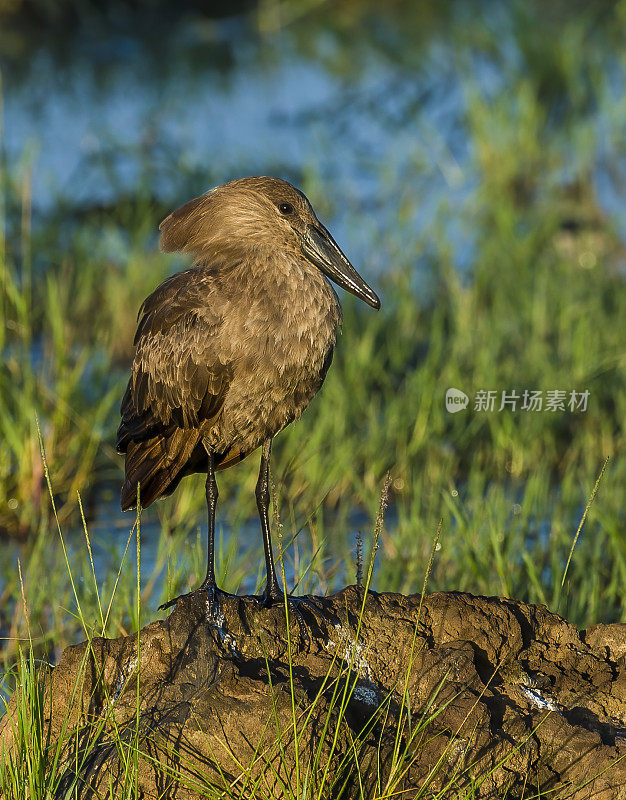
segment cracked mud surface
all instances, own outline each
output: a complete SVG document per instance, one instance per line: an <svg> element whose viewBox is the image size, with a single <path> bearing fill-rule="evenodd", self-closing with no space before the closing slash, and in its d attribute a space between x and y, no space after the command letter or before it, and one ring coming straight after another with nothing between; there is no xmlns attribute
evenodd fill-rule
<svg viewBox="0 0 626 800"><path fill-rule="evenodd" d="M222 598L223 624L219 628L207 617L205 604L198 597L181 601L169 617L143 628L137 652L137 635L67 648L58 666L45 674L52 741L69 734L66 720L83 726L82 736L67 739L64 755L78 765L80 798L105 796L121 772L120 758L110 736L115 724L128 741L133 740L139 718L139 784L145 797L199 798L202 785L236 786L235 795L247 797L241 764L258 783L258 796L282 798L295 781L294 708L300 736L297 748L301 780L317 751L319 763L310 780L319 779L330 761L323 797L377 797L391 774L397 798L412 798L421 787L426 798L442 790L452 799L474 780L476 798L531 797L540 791L551 798L607 800L626 796L626 625L597 625L583 633L544 607L459 593L438 593L425 597L417 620L421 597L369 593L357 638L363 591L350 587L335 595L300 606L300 625L291 612L289 629L293 683L293 705L284 607L261 609L249 598ZM0 745L12 750L15 698L0 725ZM407 758L394 773L394 743L400 719ZM350 684L344 713L339 708L347 675ZM358 751L362 790L353 767L355 746ZM137 713L137 673L140 677Z"/></svg>

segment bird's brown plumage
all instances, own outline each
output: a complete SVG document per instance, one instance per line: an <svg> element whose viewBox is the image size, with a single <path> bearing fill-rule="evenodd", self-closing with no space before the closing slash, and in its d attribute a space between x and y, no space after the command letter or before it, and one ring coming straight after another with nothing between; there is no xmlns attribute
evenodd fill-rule
<svg viewBox="0 0 626 800"><path fill-rule="evenodd" d="M342 315L336 293L318 267L305 254L310 251L316 259L315 243L324 235L344 260L349 290L358 277L314 214L308 200L290 184L274 178L249 178L229 183L191 201L167 217L161 225L161 249L179 250L193 254L193 267L166 280L144 302L140 310L132 372L121 406L122 420L118 433L118 451L126 455L126 478L122 491L122 509L135 506L139 482L143 507L170 493L186 474L207 470L207 443L215 454L215 467L222 469L241 460L301 414L320 387L330 363ZM379 301L364 283L370 294L366 299L373 306Z"/></svg>

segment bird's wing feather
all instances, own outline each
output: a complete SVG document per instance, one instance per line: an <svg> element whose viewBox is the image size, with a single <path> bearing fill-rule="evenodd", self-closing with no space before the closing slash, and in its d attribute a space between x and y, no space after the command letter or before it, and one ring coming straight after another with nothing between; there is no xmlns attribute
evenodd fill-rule
<svg viewBox="0 0 626 800"><path fill-rule="evenodd" d="M232 365L220 362L217 356L222 320L220 313L209 305L211 276L199 267L173 276L160 285L144 302L140 310L138 327L135 339L136 353L133 363L131 377L121 405L122 421L118 434L118 448L124 453L129 440L139 440L152 435L155 430L172 425L184 428L193 428L214 418L222 407L232 376Z"/></svg>

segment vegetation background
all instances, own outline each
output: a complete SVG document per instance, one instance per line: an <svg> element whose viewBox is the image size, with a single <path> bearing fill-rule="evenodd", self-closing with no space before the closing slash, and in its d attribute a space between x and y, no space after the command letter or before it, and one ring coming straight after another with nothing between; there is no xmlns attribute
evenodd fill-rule
<svg viewBox="0 0 626 800"><path fill-rule="evenodd" d="M626 619L626 565L624 427L626 416L626 202L626 2L388 2L311 0L201 3L152 0L5 0L0 3L2 110L0 117L0 349L0 634L5 668L14 662L18 645L29 637L37 653L53 661L64 646L84 634L80 618L114 636L137 626L135 520L117 510L123 463L113 450L119 405L128 372L137 310L144 297L183 262L157 252L158 222L178 204L228 179L249 174L279 175L301 186L360 272L379 290L384 306L377 315L344 294L345 326L326 384L302 419L277 438L273 463L277 527L291 590L325 593L353 581L357 536L368 549L385 474L392 474L391 497L372 583L377 590L420 591L438 520L443 520L429 588L499 594L546 604L579 625ZM154 616L158 604L203 576L205 511L202 479L189 478L174 495L142 514L141 595L144 619ZM225 589L254 592L262 577L261 545L253 498L257 456L220 476L218 574ZM587 410L499 410L502 391L590 391ZM445 392L452 386L469 394L469 408L454 415L445 410ZM565 572L583 511L607 457L608 464ZM494 411L474 410L479 390L497 391Z"/></svg>

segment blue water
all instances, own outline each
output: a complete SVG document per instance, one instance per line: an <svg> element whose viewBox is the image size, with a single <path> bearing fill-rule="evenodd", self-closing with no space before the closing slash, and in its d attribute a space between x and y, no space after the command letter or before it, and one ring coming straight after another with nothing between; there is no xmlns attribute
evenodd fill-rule
<svg viewBox="0 0 626 800"><path fill-rule="evenodd" d="M299 181L315 173L315 199L325 198L319 211L354 261L367 273L388 269L388 262L376 256L383 236L386 252L405 248L407 227L393 224L405 198L418 194L414 233L432 224L445 201L451 241L459 260L467 262L471 234L456 221L473 187L473 178L464 169L469 148L463 129L464 102L461 75L451 64L445 29L426 46L418 65L392 58L364 36L346 44L319 27L313 30L315 56L302 51L289 30L268 38L259 36L245 17L206 25L188 22L167 31L167 54L160 58L159 41L118 35L105 40L79 37L69 40L62 59L45 46L34 51L28 63L4 72L5 140L10 163L32 163L32 193L35 215L52 211L61 201L80 208L111 202L142 187L164 202L181 201L225 180L247 174L276 174ZM330 67L340 58L356 64L341 71ZM226 64L215 55L217 45L229 53Z"/></svg>

